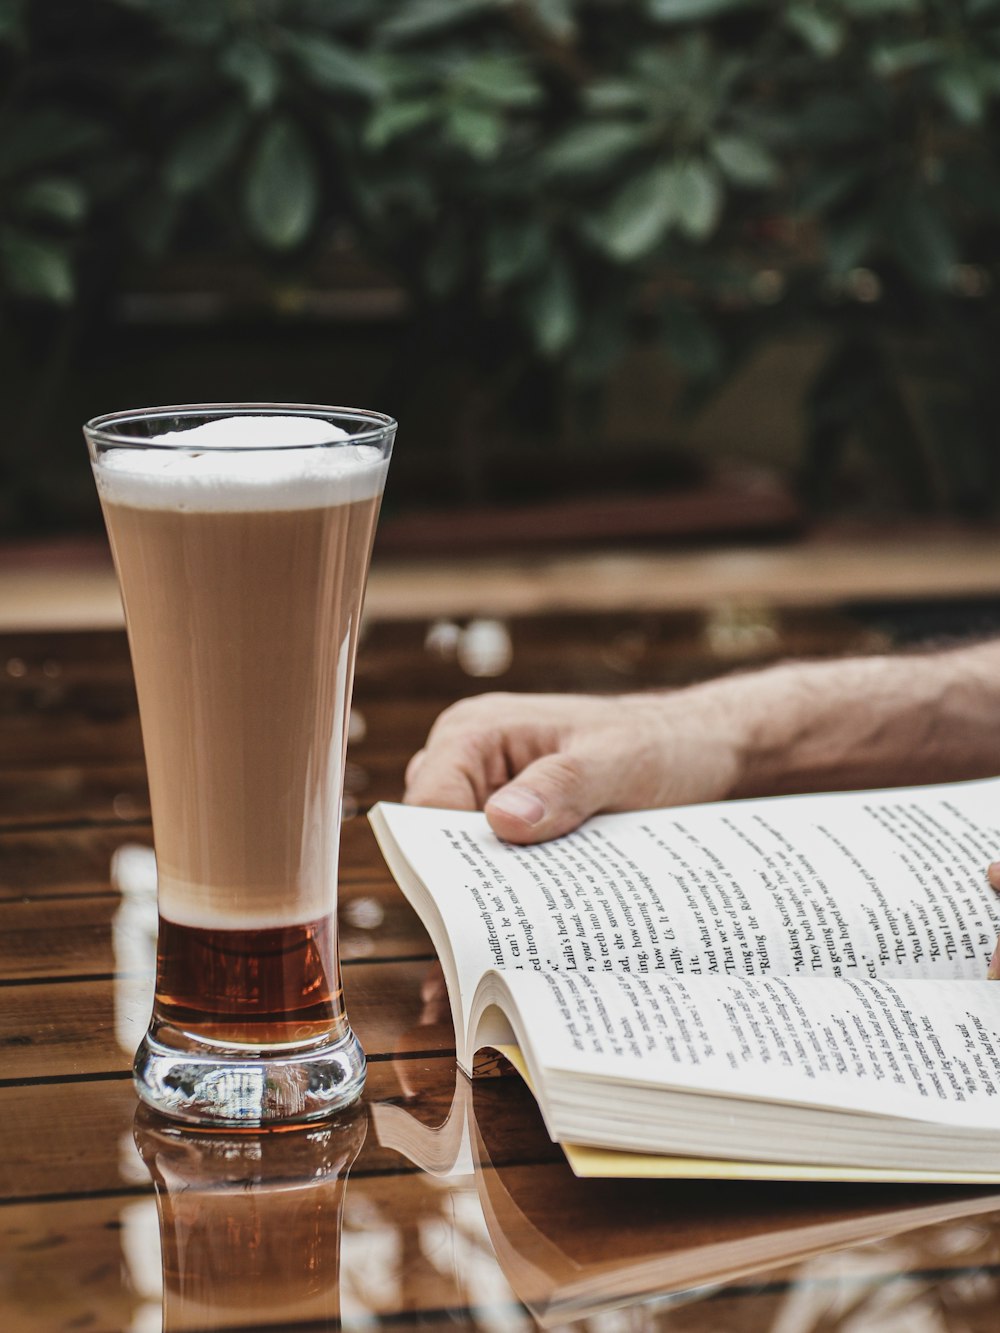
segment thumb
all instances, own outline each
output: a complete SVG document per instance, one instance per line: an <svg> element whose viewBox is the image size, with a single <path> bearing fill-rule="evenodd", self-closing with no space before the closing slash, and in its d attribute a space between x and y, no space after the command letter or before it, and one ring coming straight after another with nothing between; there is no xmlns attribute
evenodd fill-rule
<svg viewBox="0 0 1000 1333"><path fill-rule="evenodd" d="M608 794L607 766L595 756L588 759L569 754L552 754L539 759L522 770L514 780L496 791L483 808L496 835L508 841L521 844L535 843L558 837L573 830L592 814L607 806Z"/></svg>

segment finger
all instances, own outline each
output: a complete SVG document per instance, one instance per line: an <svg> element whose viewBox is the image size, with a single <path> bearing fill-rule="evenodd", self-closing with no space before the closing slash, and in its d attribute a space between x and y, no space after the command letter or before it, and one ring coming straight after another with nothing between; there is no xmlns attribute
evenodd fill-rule
<svg viewBox="0 0 1000 1333"><path fill-rule="evenodd" d="M468 775L457 769L437 771L436 766L423 764L419 768L417 776L407 784L402 801L408 805L438 807L448 809L472 811L480 808L474 783Z"/></svg>
<svg viewBox="0 0 1000 1333"><path fill-rule="evenodd" d="M418 772L423 762L426 750L422 749L413 754L406 767L404 779L404 786L408 790L415 781Z"/></svg>
<svg viewBox="0 0 1000 1333"><path fill-rule="evenodd" d="M1000 939L999 937L992 956L987 973L987 979L992 980L1000 980Z"/></svg>
<svg viewBox="0 0 1000 1333"><path fill-rule="evenodd" d="M573 830L592 814L607 807L609 799L609 767L596 755L581 755L556 753L542 758L527 766L514 780L493 793L484 808L490 823L499 837L515 843L534 843L561 836Z"/></svg>
<svg viewBox="0 0 1000 1333"><path fill-rule="evenodd" d="M464 736L431 744L419 754L419 762L408 767L404 801L408 804L467 810L480 809L490 786L487 782L487 761L483 748Z"/></svg>
<svg viewBox="0 0 1000 1333"><path fill-rule="evenodd" d="M1000 862L995 862L989 865L987 872L987 877L990 884L995 890L1000 891Z"/></svg>

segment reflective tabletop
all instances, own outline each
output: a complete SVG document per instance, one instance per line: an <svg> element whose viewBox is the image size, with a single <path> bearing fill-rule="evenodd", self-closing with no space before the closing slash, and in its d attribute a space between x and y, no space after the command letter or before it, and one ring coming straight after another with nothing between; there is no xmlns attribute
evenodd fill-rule
<svg viewBox="0 0 1000 1333"><path fill-rule="evenodd" d="M9 1333L371 1329L384 1326L519 1329L577 1326L612 1333L628 1330L916 1333L997 1328L1000 1302L1000 1193L939 1187L576 1180L546 1133L531 1096L517 1078L489 1065L472 1083L457 1072L439 972L427 935L388 877L363 815L372 802L400 797L404 765L443 706L462 695L488 689L609 691L673 685L780 657L891 650L927 612L769 609L719 605L702 613L370 624L359 663L345 799L340 915L347 1008L370 1061L365 1101L338 1119L283 1131L227 1133L182 1129L138 1107L128 1073L132 1052L146 1025L155 950L155 877L141 744L126 643L120 632L0 636L0 1331Z"/></svg>

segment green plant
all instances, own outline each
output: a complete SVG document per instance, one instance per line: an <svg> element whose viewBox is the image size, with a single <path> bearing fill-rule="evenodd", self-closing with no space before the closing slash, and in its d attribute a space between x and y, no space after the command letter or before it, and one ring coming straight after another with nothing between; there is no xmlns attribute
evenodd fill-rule
<svg viewBox="0 0 1000 1333"><path fill-rule="evenodd" d="M412 297L424 345L468 360L492 387L469 407L471 434L529 362L542 358L574 386L598 385L635 336L661 338L696 395L713 386L761 340L806 328L823 330L830 354L811 395L803 483L818 501L830 492L848 441L859 438L899 478L912 505L991 509L999 481L991 425L998 326L1000 0L336 0L92 0L50 0L44 7L0 0L6 93L0 101L0 270L10 310L31 302L87 305L116 289L126 269L198 248L246 255L281 283L305 279L338 237L393 271ZM923 377L925 401L916 406L907 385Z"/></svg>

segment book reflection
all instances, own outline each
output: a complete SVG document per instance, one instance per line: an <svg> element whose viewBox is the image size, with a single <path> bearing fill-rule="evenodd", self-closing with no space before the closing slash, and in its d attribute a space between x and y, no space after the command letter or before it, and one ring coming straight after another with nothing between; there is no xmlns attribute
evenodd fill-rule
<svg viewBox="0 0 1000 1333"><path fill-rule="evenodd" d="M163 1333L179 1333L207 1329L283 1329L295 1324L332 1332L340 1326L340 1252L343 1205L348 1174L364 1142L368 1115L358 1107L325 1124L266 1131L215 1132L181 1128L140 1107L133 1127L136 1146L154 1182L161 1241L163 1280Z"/></svg>
<svg viewBox="0 0 1000 1333"><path fill-rule="evenodd" d="M825 1328L831 1304L886 1312L921 1288L934 1306L951 1269L958 1280L972 1268L998 1263L1000 1192L958 1187L794 1182L578 1179L546 1134L533 1098L517 1076L469 1079L457 1072L450 1111L443 1087L410 1088L404 1098L371 1106L378 1142L403 1154L430 1174L455 1185L473 1175L491 1246L512 1290L543 1329L632 1307L636 1329L671 1307L669 1328L716 1328L711 1312L734 1300L742 1321L766 1305L774 1317L786 1307L797 1329ZM994 1299L1000 1294L996 1281L983 1274Z"/></svg>

